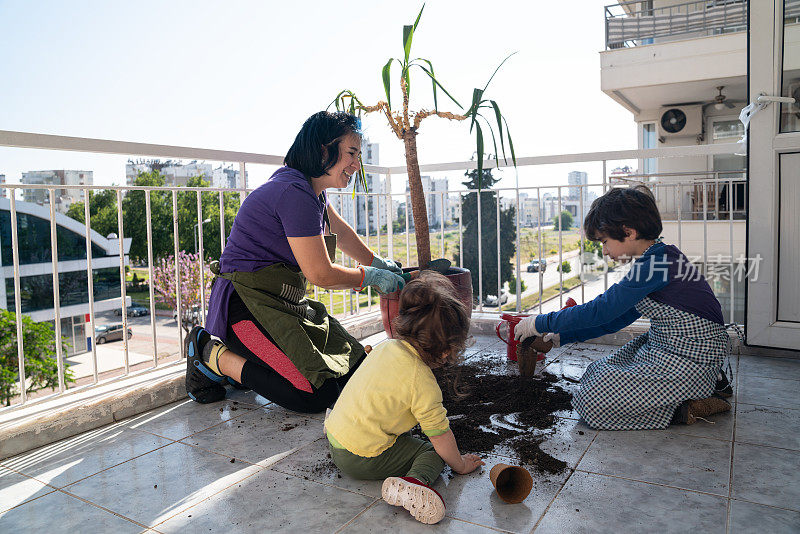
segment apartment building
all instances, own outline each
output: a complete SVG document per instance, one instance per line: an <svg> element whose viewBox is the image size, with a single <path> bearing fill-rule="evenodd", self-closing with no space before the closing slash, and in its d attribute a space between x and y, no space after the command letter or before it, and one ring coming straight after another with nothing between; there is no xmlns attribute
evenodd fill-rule
<svg viewBox="0 0 800 534"><path fill-rule="evenodd" d="M136 179L140 173L149 173L155 170L165 176L165 186L186 186L190 177L203 176L205 180L209 181L211 187L220 188L231 188L236 189L244 187L244 183L240 176L240 171L231 164L223 164L216 167L208 163L191 162L186 164L171 161L154 160L146 160L130 161L125 165L126 185L134 185Z"/></svg>
<svg viewBox="0 0 800 534"><path fill-rule="evenodd" d="M26 184L49 185L93 185L93 171L71 170L42 170L22 172L21 183ZM65 214L72 203L84 201L84 191L80 189L56 189L54 193L55 199L55 208L58 213ZM50 201L49 191L45 189L24 189L22 193L24 201L40 205L49 205Z"/></svg>
<svg viewBox="0 0 800 534"><path fill-rule="evenodd" d="M745 321L745 285L760 287L758 303L748 302L748 315L759 327L748 327L748 336L766 344L796 336L791 329L774 325L800 321L800 278L796 261L800 256L798 225L785 217L800 208L800 200L795 177L781 179L781 169L797 168L785 149L772 142L780 138L785 144L800 127L800 1L771 2L751 0L718 0L706 1L645 0L619 2L605 7L606 49L601 52L601 88L607 95L630 112L638 128L639 148L648 149L737 142L746 131L739 119L740 110L760 94L797 98L798 103L775 104L750 123L749 159L744 148L736 154L714 154L677 158L662 157L639 161L640 180L660 182L654 189L664 222L664 236L709 271L722 272L711 283L728 318L730 290L735 295L734 316L737 322ZM733 273L750 270L756 250L762 250L768 266L759 283L742 279ZM782 288L780 299L777 289L762 286L765 279ZM757 123L760 135L755 152L753 130ZM783 292L791 286L794 297L787 297Z"/></svg>

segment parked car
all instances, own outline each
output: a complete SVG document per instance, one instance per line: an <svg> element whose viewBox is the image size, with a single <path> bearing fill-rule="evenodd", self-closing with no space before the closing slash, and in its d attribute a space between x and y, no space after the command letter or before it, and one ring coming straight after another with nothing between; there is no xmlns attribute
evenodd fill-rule
<svg viewBox="0 0 800 534"><path fill-rule="evenodd" d="M542 258L543 259L535 259L526 265L527 272L539 272L541 268L541 272L545 272L547 264L546 260Z"/></svg>
<svg viewBox="0 0 800 534"><path fill-rule="evenodd" d="M123 326L120 322L116 324L106 325L100 325L95 328L95 340L97 344L103 344L109 341L119 340L123 340ZM127 333L127 337L129 340L132 336L132 330L128 327Z"/></svg>
<svg viewBox="0 0 800 534"><path fill-rule="evenodd" d="M484 300L484 306L489 307L496 307L499 305L501 306L507 303L509 298L509 293L504 289L503 289L500 296L498 305L498 297L494 295L487 295Z"/></svg>
<svg viewBox="0 0 800 534"><path fill-rule="evenodd" d="M144 306L135 303L128 307L127 308L127 315L130 317L136 317L148 315L150 312L148 308ZM116 308L114 312L116 316L121 316L122 312L120 308Z"/></svg>

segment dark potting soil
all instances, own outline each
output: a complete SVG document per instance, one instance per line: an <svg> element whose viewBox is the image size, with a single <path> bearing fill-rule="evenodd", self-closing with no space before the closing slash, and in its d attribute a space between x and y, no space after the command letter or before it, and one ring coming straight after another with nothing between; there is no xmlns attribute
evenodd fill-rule
<svg viewBox="0 0 800 534"><path fill-rule="evenodd" d="M566 463L541 450L541 443L545 440L547 432L541 432L552 428L556 421L554 412L571 409L572 395L556 384L558 377L545 372L541 377L526 377L491 373L496 364L489 361L483 361L440 370L435 373L443 395L444 406L447 410L451 428L461 450L477 453L489 453L499 444L510 447L517 453L521 462L543 472L554 474L562 472L566 467Z"/></svg>

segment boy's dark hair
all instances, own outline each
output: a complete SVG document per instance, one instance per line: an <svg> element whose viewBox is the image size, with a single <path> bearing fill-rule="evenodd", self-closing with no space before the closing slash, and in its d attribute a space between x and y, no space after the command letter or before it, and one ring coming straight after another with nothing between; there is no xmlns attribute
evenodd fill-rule
<svg viewBox="0 0 800 534"><path fill-rule="evenodd" d="M393 323L397 338L408 342L416 349L424 363L432 368L440 367L457 361L465 349L470 327L469 316L466 307L456 295L454 286L444 275L431 271L423 271L418 278L409 282L401 292L399 302L399 313ZM448 354L446 363L440 360L444 353Z"/></svg>
<svg viewBox="0 0 800 534"><path fill-rule="evenodd" d="M359 123L357 118L349 113L320 111L308 118L297 135L284 160L285 165L301 172L308 178L318 177L323 175L339 161L339 146L342 136L352 133L360 135Z"/></svg>
<svg viewBox="0 0 800 534"><path fill-rule="evenodd" d="M614 188L594 201L584 221L584 227L587 238L593 241L598 241L602 235L622 242L627 237L623 227L637 230L638 239L657 239L661 234L663 229L660 214L653 195L645 185L638 185L631 188Z"/></svg>

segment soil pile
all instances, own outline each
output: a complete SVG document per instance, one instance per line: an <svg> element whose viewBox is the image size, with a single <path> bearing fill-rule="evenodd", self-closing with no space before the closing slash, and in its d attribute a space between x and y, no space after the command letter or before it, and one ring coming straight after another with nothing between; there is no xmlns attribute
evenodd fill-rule
<svg viewBox="0 0 800 534"><path fill-rule="evenodd" d="M519 455L521 462L545 473L560 474L566 467L566 463L543 451L540 446L548 433L541 430L552 429L556 421L554 412L571 409L572 395L556 384L558 377L547 372L538 377L491 374L494 366L490 361L465 364L436 372L451 426L461 450L479 453L490 453L496 446L502 444L511 448Z"/></svg>

